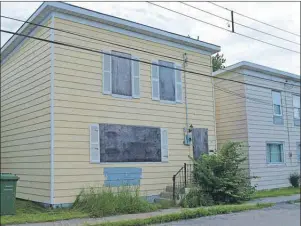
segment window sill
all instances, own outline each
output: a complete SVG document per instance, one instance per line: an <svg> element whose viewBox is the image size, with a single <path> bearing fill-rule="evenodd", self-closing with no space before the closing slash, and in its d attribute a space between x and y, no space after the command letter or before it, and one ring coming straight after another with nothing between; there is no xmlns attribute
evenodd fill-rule
<svg viewBox="0 0 301 226"><path fill-rule="evenodd" d="M112 94L112 97L116 98L129 99L133 99L133 97L131 96L120 95L116 94Z"/></svg>
<svg viewBox="0 0 301 226"><path fill-rule="evenodd" d="M175 105L178 104L182 104L182 102L171 101L163 100L159 100L153 99L151 100L156 101L163 104L171 104Z"/></svg>
<svg viewBox="0 0 301 226"><path fill-rule="evenodd" d="M267 167L278 167L282 166L282 167L286 166L286 163L267 163Z"/></svg>

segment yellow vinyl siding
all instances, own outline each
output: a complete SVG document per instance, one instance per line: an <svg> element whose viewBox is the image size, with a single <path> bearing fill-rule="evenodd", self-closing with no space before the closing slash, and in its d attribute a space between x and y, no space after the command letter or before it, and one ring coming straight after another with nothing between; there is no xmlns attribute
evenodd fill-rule
<svg viewBox="0 0 301 226"><path fill-rule="evenodd" d="M182 167L184 162L189 162L188 155L192 155L192 148L183 145L183 129L185 125L185 104L166 104L152 100L151 87L151 66L140 62L140 99L126 99L116 98L102 93L102 54L95 53L68 47L56 45L55 49L54 114L54 124L55 132L54 136L55 150L54 162L55 198L55 203L68 203L73 202L80 189L89 186L103 186L105 178L103 172L103 167L138 167L142 168L141 190L143 195L150 195L159 194L167 186L172 184L172 176ZM168 163L113 163L91 164L89 160L89 126L94 123L105 123L150 126L168 128L169 158ZM186 51L189 60L200 64L210 65L210 57L199 53L144 40L82 24L55 18L55 28L64 29L131 47L181 59ZM211 78L193 74L187 72L187 89L189 122L196 128L208 128L209 140L209 149L215 149L215 127L213 93ZM74 44L97 50L114 50L129 53L145 61L159 60L174 61L168 58L132 50L81 37L77 37L55 31L55 40ZM211 75L211 68L188 63L187 70ZM182 72L183 91L184 98L184 76ZM174 62L182 64L180 60Z"/></svg>
<svg viewBox="0 0 301 226"><path fill-rule="evenodd" d="M20 177L17 186L17 197L20 198L46 203L50 203L50 75L51 57L50 44L32 39L26 39L15 52L14 51L1 66L1 172L7 172L15 174ZM37 30L34 36L45 39L50 39L50 30L42 28ZM49 25L48 21L45 26Z"/></svg>
<svg viewBox="0 0 301 226"><path fill-rule="evenodd" d="M229 90L243 96L245 95L244 85L237 83L229 81L218 79L218 77L229 79L234 79L241 82L244 82L244 76L238 77L235 74L229 73L215 78L215 93L216 115L216 123L218 147L220 147L226 142L230 140L235 141L247 141L247 117L245 103L245 99L225 92L217 88L220 88L227 91Z"/></svg>
<svg viewBox="0 0 301 226"><path fill-rule="evenodd" d="M244 82L245 80L243 76L238 77L238 76L232 73L227 73L225 74L214 79L215 83L215 93L216 115L216 124L217 144L219 149L224 144L229 141L233 141L242 142L246 145L243 149L246 158L248 159L248 139L247 117L245 99L229 93L225 92L229 90L238 94L238 95L245 96L245 89L244 84L237 83L229 81L218 79L220 77L239 81ZM248 160L244 164L244 168L249 168L249 164ZM220 90L220 88L224 90Z"/></svg>

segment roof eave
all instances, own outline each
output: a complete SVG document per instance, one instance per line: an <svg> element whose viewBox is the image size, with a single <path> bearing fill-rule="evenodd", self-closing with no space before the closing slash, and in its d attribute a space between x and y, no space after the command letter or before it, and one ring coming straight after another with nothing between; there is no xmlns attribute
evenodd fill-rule
<svg viewBox="0 0 301 226"><path fill-rule="evenodd" d="M235 64L225 68L226 69L219 70L213 73L212 75L215 76L223 75L223 74L235 71L239 69L245 69L258 72L261 73L270 75L282 78L298 81L300 81L300 76L298 75L283 71L268 67L260 65L245 61L241 61L241 62Z"/></svg>
<svg viewBox="0 0 301 226"><path fill-rule="evenodd" d="M58 2L44 2L29 18L27 21L39 24L53 11L67 13L77 16L107 24L123 28L124 29L131 30L136 32L145 34L150 35L154 37L173 42L198 49L208 52L212 55L220 51L221 50L220 46L215 45L208 43L196 40L180 35L165 31L145 25L126 20L79 7L71 5L66 3ZM21 43L25 38L25 37L14 35L7 41L1 49L1 61ZM25 23L18 29L17 33L20 33L28 35L36 26L26 23Z"/></svg>

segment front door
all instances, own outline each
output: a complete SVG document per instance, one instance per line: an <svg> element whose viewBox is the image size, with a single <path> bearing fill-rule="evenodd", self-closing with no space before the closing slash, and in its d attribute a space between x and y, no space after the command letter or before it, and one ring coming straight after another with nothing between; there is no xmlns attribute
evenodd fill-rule
<svg viewBox="0 0 301 226"><path fill-rule="evenodd" d="M193 128L192 131L193 152L193 157L195 160L198 159L204 153L208 154L209 150L208 143L208 129L204 128Z"/></svg>

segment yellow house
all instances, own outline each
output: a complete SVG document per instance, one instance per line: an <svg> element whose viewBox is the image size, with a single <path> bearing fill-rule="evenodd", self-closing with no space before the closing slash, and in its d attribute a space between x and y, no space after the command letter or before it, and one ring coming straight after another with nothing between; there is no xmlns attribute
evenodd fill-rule
<svg viewBox="0 0 301 226"><path fill-rule="evenodd" d="M42 4L23 26L17 32L23 35L14 35L4 46L1 51L1 171L17 174L20 178L17 189L17 197L51 205L60 205L72 203L82 188L93 186L119 186L123 183L140 186L141 193L153 198L172 183L172 176L189 160L189 156L197 157L200 153L216 149L215 110L211 62L211 55L221 50L218 46L115 17L60 2L48 2ZM201 131L202 136L188 133L188 128L191 124L195 131ZM194 146L190 145L191 136L195 139Z"/></svg>

